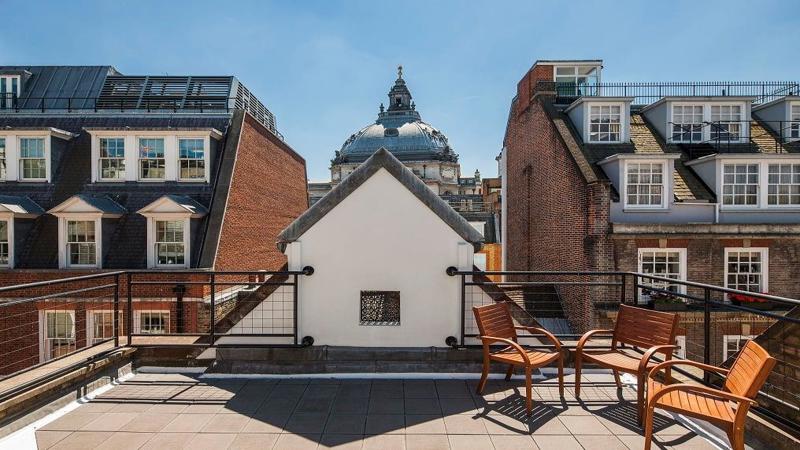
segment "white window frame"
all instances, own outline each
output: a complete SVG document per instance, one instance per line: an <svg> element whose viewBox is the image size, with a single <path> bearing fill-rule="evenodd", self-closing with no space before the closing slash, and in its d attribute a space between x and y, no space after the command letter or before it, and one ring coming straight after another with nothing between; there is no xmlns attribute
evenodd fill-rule
<svg viewBox="0 0 800 450"><path fill-rule="evenodd" d="M796 194L789 192L790 204L769 204L770 196L769 188L772 184L769 179L770 175L770 168L773 166L778 166L780 175L780 166L790 166L790 176L792 178L788 184L790 190L795 186L800 190L800 175L796 176L793 173L795 169L800 173L800 161L792 162L769 162L766 166L765 180L766 188L766 201L765 206L769 208L796 208L794 209L800 208L800 204L791 204L791 196L800 196L800 192ZM780 183L774 184L779 187L787 183ZM782 194L778 193L778 200Z"/></svg>
<svg viewBox="0 0 800 450"><path fill-rule="evenodd" d="M686 335L675 335L675 344L678 348L674 350L673 355L675 358L682 359L686 359L687 352L686 345Z"/></svg>
<svg viewBox="0 0 800 450"><path fill-rule="evenodd" d="M111 309L86 309L86 337L87 347L98 344L93 341L99 339L106 340L114 338L113 333L113 317L114 311ZM97 338L94 333L95 318L94 314L111 314L112 336L109 337ZM120 328L123 323L123 312L119 310L118 317Z"/></svg>
<svg viewBox="0 0 800 450"><path fill-rule="evenodd" d="M770 205L768 197L769 187L768 177L769 171L769 165L792 164L800 164L800 157L796 158L746 158L718 158L716 170L717 172L717 182L716 191L718 195L720 211L743 211L766 210L785 210L800 211L800 207L796 205ZM758 165L758 172L757 205L725 205L723 195L724 166L729 164L744 165Z"/></svg>
<svg viewBox="0 0 800 450"><path fill-rule="evenodd" d="M12 214L5 214L0 214L0 222L4 222L7 223L7 235L8 259L6 263L0 262L0 268L14 268L14 218Z"/></svg>
<svg viewBox="0 0 800 450"><path fill-rule="evenodd" d="M572 77L575 89L575 95L578 95L578 90L582 87L593 87L597 91L599 90L597 86L601 83L601 75L602 65L585 64L579 64L557 64L553 65L553 79L554 83L559 83L558 78ZM593 68L595 75L582 75L578 74L580 68ZM570 74L558 74L558 69L571 68L573 72ZM578 84L578 77L586 77L588 81L584 84ZM601 92L590 92L591 95L599 95Z"/></svg>
<svg viewBox="0 0 800 450"><path fill-rule="evenodd" d="M96 213L86 214L63 213L58 215L59 229L59 264L60 268L102 268L102 221L101 214ZM95 223L95 264L70 264L68 248L68 222L72 221L83 221Z"/></svg>
<svg viewBox="0 0 800 450"><path fill-rule="evenodd" d="M739 140L731 140L730 143L744 143L749 141L750 131L750 111L747 102L739 101L734 102L728 101L696 102L697 101L675 101L669 103L667 110L668 119L666 129L667 141L670 143L690 143L707 142L711 141L713 135L710 124L712 121L712 106L739 106L741 111L741 129L739 135ZM700 141L686 141L673 139L673 126L675 123L674 110L676 106L683 107L683 106L702 107L701 133L701 137ZM725 143L729 142L726 139Z"/></svg>
<svg viewBox="0 0 800 450"><path fill-rule="evenodd" d="M720 205L722 208L739 209L755 209L761 207L761 196L763 191L762 182L763 181L761 164L756 162L742 161L724 161L721 163L720 176ZM725 184L725 166L734 166L734 179L736 175L735 166L744 166L748 168L755 165L756 170L755 174L757 179L755 184L747 182L743 186L755 186L756 190L755 196L756 200L756 204L726 204L725 199L728 195L732 195L735 201L737 194L724 194L725 186L729 185L733 186L742 185L737 183L729 184ZM745 175L750 174L746 170ZM743 194L746 196L750 194Z"/></svg>
<svg viewBox="0 0 800 450"><path fill-rule="evenodd" d="M168 180L167 171L168 173L167 164L167 139L163 136L137 136L136 141L136 157L137 165L136 163L137 180L141 182L162 182ZM141 158L141 140L161 140L163 143L163 154L161 158ZM146 178L142 176L142 168L141 163L146 160L163 160L164 166L164 176L159 178Z"/></svg>
<svg viewBox="0 0 800 450"><path fill-rule="evenodd" d="M622 102L605 103L599 102L587 102L585 113L585 122L584 126L586 142L592 144L610 144L627 142L628 116L626 113L626 104ZM619 108L618 139L605 141L597 140L592 140L592 119L593 115L592 108ZM613 124L609 122L607 123L600 122L600 125L608 125L610 128ZM605 132L598 132L599 135Z"/></svg>
<svg viewBox="0 0 800 450"><path fill-rule="evenodd" d="M167 309L163 309L153 310L148 309L144 310L138 310L134 312L134 330L133 334L143 334L162 335L171 333L170 326L171 315L171 311ZM163 333L146 333L142 331L142 314L153 314L166 315L165 328Z"/></svg>
<svg viewBox="0 0 800 450"><path fill-rule="evenodd" d="M754 339L756 337L753 335L723 335L722 358L723 362L738 352L742 347L741 341L745 341ZM737 342L737 350L732 354L728 354L728 344L730 341Z"/></svg>
<svg viewBox="0 0 800 450"><path fill-rule="evenodd" d="M5 92L0 93L0 110L5 109L14 109L13 97L18 99L20 95L22 86L22 79L20 75L0 75L0 80L5 80L6 88ZM14 94L10 99L5 96L9 94ZM16 81L16 88L14 91L14 81Z"/></svg>
<svg viewBox="0 0 800 450"><path fill-rule="evenodd" d="M189 215L185 214L177 214L172 213L168 214L157 214L149 215L147 224L148 230L148 238L147 242L148 248L148 266L151 268L186 268L190 267L191 253L190 241L191 219ZM156 246L157 244L156 237L157 229L156 222L161 221L183 221L183 227L184 264L159 264Z"/></svg>
<svg viewBox="0 0 800 450"><path fill-rule="evenodd" d="M209 140L201 136L179 136L177 140L177 175L178 181L192 183L203 182L207 182L209 178L209 167L208 165L209 159L208 155L209 151ZM182 158L180 152L180 146L181 142L186 140L200 140L203 144L203 159ZM181 175L181 163L184 161L202 161L204 166L204 173L202 177L196 178L183 178Z"/></svg>
<svg viewBox="0 0 800 450"><path fill-rule="evenodd" d="M25 135L17 137L17 164L18 182L50 182L50 136L46 135L29 136ZM22 166L24 160L39 160L44 158L45 166L45 178L25 178ZM40 158L23 158L21 152L22 142L23 138L25 140L34 139L43 140L43 156Z"/></svg>
<svg viewBox="0 0 800 450"><path fill-rule="evenodd" d="M97 170L96 176L98 181L107 182L125 182L127 178L127 173L129 169L127 162L127 153L129 152L128 143L124 136L98 136L98 143ZM123 145L123 154L121 158L111 158L102 156L102 142L105 140L121 140ZM121 160L123 169L122 170L122 177L116 178L106 178L102 176L103 172L102 164L103 160Z"/></svg>
<svg viewBox="0 0 800 450"><path fill-rule="evenodd" d="M788 111L787 112L789 124L788 131L788 140L791 141L800 140L800 102L790 102L787 107Z"/></svg>
<svg viewBox="0 0 800 450"><path fill-rule="evenodd" d="M736 289L728 284L729 268L729 254L733 252L761 252L761 281L760 292L768 292L769 268L769 249L766 247L726 247L724 250L724 282L723 287ZM726 294L726 301L728 301L727 296Z"/></svg>
<svg viewBox="0 0 800 450"><path fill-rule="evenodd" d="M2 154L0 154L0 182L5 181L8 175L8 141L6 136L0 136L0 140L2 140Z"/></svg>
<svg viewBox="0 0 800 450"><path fill-rule="evenodd" d="M667 133L668 141L674 143L688 143L701 142L705 140L705 134L704 130L706 126L704 123L706 115L706 109L704 104L700 103L672 103L668 109L669 118L667 126ZM674 128L677 124L675 121L675 107L686 108L694 108L699 107L701 108L700 121L699 123L686 124L682 122L679 125L700 125L700 141L689 140L677 139L673 138L675 133ZM680 134L684 134L686 132L681 130ZM690 135L695 133L693 131L689 131Z"/></svg>
<svg viewBox="0 0 800 450"><path fill-rule="evenodd" d="M47 319L48 313L66 313L71 316L72 322L72 339L71 337L73 351L77 350L77 344L76 321L75 310L39 310L39 354L41 363L57 358L58 357L49 357L53 350L50 341L61 339L69 341L70 337L64 338L48 338L48 328Z"/></svg>
<svg viewBox="0 0 800 450"><path fill-rule="evenodd" d="M676 281L687 281L687 248L662 248L644 247L637 250L637 268L639 273L645 273L643 269L643 255L646 253L678 253L679 259L679 278L676 278ZM678 284L678 293L682 294L686 294L686 286L682 284ZM644 285L652 280L642 278L641 284ZM646 300L643 295L640 294L640 299ZM659 276L658 274L654 274L654 276ZM671 278L666 276L663 278Z"/></svg>
<svg viewBox="0 0 800 450"><path fill-rule="evenodd" d="M622 193L623 197L623 205L625 209L648 210L662 210L668 208L669 202L668 196L671 191L670 186L672 175L672 165L664 160L637 160L625 160L622 166L622 172L621 176L623 185ZM662 182L661 203L657 205L652 205L630 204L628 200L628 187L629 189L628 176L629 166L633 164L660 164L662 168ZM655 183L649 183L652 185Z"/></svg>

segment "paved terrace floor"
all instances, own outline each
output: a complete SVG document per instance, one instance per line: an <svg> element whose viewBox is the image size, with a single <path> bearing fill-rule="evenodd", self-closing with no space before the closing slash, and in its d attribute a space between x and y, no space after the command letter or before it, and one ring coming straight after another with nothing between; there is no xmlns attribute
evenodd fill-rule
<svg viewBox="0 0 800 450"><path fill-rule="evenodd" d="M515 449L642 449L644 438L635 423L635 391L629 386L617 391L610 373L586 374L582 401L575 400L571 376L567 377L566 399L560 400L555 379L536 380L533 416L527 417L524 411L524 386L522 380L490 380L482 397L474 393L477 380L372 380L199 378L182 374L139 374L43 427L35 434L40 449L203 449L409 449ZM707 441L662 414L656 421L656 448L705 449L715 448Z"/></svg>

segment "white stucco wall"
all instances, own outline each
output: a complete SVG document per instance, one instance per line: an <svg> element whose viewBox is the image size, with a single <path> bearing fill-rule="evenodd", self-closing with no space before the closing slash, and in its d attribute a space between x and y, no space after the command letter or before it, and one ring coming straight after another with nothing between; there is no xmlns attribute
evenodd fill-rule
<svg viewBox="0 0 800 450"><path fill-rule="evenodd" d="M446 267L472 268L473 248L384 169L380 169L286 249L290 269L314 266L314 275L300 278L299 299L299 336L313 336L317 345L417 347L422 346L445 346L446 336L459 336L460 277L451 277L445 274ZM360 307L360 294L362 290L400 291L401 321L400 326L362 326L359 321Z"/></svg>

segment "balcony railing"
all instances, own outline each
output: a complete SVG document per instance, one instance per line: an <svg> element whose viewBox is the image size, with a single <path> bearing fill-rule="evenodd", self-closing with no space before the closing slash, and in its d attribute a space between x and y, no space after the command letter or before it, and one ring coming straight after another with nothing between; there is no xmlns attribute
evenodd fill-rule
<svg viewBox="0 0 800 450"><path fill-rule="evenodd" d="M46 112L50 111L67 112L89 111L98 112L172 112L187 111L204 113L209 112L230 111L230 104L237 99L225 96L216 98L209 98L208 96L179 98L145 99L141 100L128 98L72 97L49 96L43 97L28 97L20 98L10 93L0 93L0 112Z"/></svg>
<svg viewBox="0 0 800 450"><path fill-rule="evenodd" d="M301 271L160 271L110 272L17 285L0 287L0 380L39 368L56 360L64 360L64 371L106 356L122 347L205 347L226 345L224 340L238 337L259 338L274 346L299 346L304 344L298 335L297 318L298 277L312 275L313 269L308 267ZM49 373L7 392L0 389L0 401L18 392L47 381L53 374ZM270 306L267 310L261 306L265 301Z"/></svg>
<svg viewBox="0 0 800 450"><path fill-rule="evenodd" d="M762 152L785 153L788 145L800 141L800 121L719 121L705 122L691 124L667 122L668 142L672 144L686 145L692 158L703 154L702 146L712 146L715 152L723 153L742 152ZM753 127L754 122L759 128Z"/></svg>
<svg viewBox="0 0 800 450"><path fill-rule="evenodd" d="M633 97L632 105L645 105L653 103L666 96L687 96L691 97L712 96L751 96L756 98L755 104L765 103L787 95L797 95L800 91L800 82L794 81L733 81L727 82L719 81L697 82L617 82L581 85L572 83L557 83L553 81L539 81L535 87L535 92L555 92L555 103L560 104L568 104L581 97Z"/></svg>
<svg viewBox="0 0 800 450"><path fill-rule="evenodd" d="M553 311L552 299L539 298L541 287L553 287L558 293L558 298L573 328L572 333L549 329L565 343L575 342L586 328L612 328L617 309L622 304L675 312L680 315L677 357L715 365L729 365L746 339L755 339L779 361L759 396L759 413L784 426L800 432L800 362L796 336L800 327L800 300L663 277L656 274L624 272L554 271L459 271L452 267L446 270L449 275L461 277L461 335L450 343L455 346L472 346L478 344L478 331L471 311L472 307L499 301L509 302L516 321L530 320L536 326L547 328ZM709 385L718 385L721 380L711 375L683 371L682 375L691 380ZM504 292L531 288L530 294L522 300ZM549 347L534 340L534 335L519 337L537 347ZM489 277L504 277L504 281L492 281ZM631 349L642 353L643 349Z"/></svg>

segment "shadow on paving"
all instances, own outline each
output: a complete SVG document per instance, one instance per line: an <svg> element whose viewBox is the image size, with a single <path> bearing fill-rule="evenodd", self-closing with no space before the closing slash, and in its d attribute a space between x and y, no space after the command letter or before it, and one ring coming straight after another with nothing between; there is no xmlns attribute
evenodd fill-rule
<svg viewBox="0 0 800 450"><path fill-rule="evenodd" d="M80 447L85 448L107 447L120 448L157 448L194 447L193 442L213 443L216 448L310 448L345 447L370 448L370 444L383 446L375 437L401 435L391 442L403 443L398 448L414 448L417 437L439 435L441 448L458 448L464 435L476 436L472 444L499 442L507 436L523 436L531 448L547 448L549 443L566 442L585 446L586 437L601 436L621 448L641 446L643 439L635 418L635 392L628 387L618 391L613 383L585 383L583 398L576 401L569 383L563 399L559 397L557 386L552 380L538 381L534 388L534 411L529 417L525 412L524 386L521 381L490 380L482 396L474 393L477 380L419 380L227 379L199 378L181 374L138 374L133 378L45 426L36 433L40 448ZM656 447L674 446L689 442L696 443L699 438L670 419L659 415L655 425Z"/></svg>

